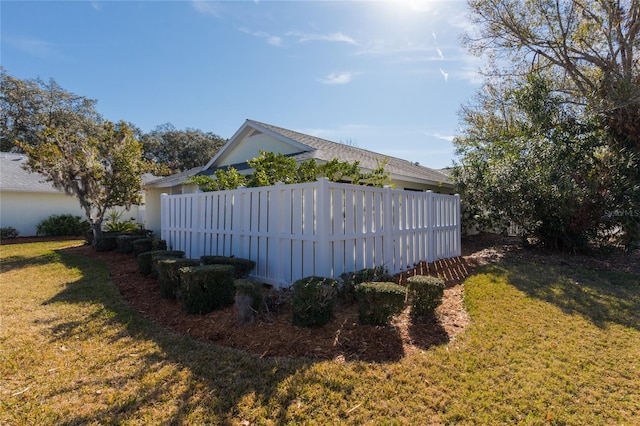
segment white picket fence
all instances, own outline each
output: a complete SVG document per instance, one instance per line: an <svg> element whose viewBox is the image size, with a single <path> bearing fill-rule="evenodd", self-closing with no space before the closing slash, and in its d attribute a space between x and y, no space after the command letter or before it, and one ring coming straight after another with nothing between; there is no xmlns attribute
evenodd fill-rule
<svg viewBox="0 0 640 426"><path fill-rule="evenodd" d="M460 196L333 183L324 178L312 183L286 185L178 195L163 195L161 209L162 226L161 235L171 249L185 251L187 257L197 258L203 255L234 256L253 260L257 264L251 276L276 286L288 286L298 279L311 275L338 278L342 273L385 265L392 274L406 270L421 261L432 262L439 259L455 257L461 255Z"/></svg>

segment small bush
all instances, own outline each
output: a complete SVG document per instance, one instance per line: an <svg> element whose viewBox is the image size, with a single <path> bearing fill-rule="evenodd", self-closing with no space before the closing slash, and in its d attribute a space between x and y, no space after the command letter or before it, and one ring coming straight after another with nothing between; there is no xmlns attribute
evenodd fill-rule
<svg viewBox="0 0 640 426"><path fill-rule="evenodd" d="M391 317L400 313L405 308L406 288L391 282L372 282L359 284L356 288L356 292L358 303L358 309L359 321L361 324L384 325L390 321Z"/></svg>
<svg viewBox="0 0 640 426"><path fill-rule="evenodd" d="M257 315L262 309L264 301L264 288L262 282L245 279L237 279L234 283L236 288L235 303L237 319L243 324L250 323L254 321Z"/></svg>
<svg viewBox="0 0 640 426"><path fill-rule="evenodd" d="M152 238L152 243L151 250L167 250L167 242L164 240L157 238L153 239Z"/></svg>
<svg viewBox="0 0 640 426"><path fill-rule="evenodd" d="M292 317L292 321L294 325L303 326L320 326L328 323L333 316L333 309L335 304L337 292L336 293L337 281L327 278L311 276L298 280L293 284Z"/></svg>
<svg viewBox="0 0 640 426"><path fill-rule="evenodd" d="M133 253L134 250L133 243L136 239L139 239L139 236L133 235L120 235L116 237L117 247L117 252L127 254Z"/></svg>
<svg viewBox="0 0 640 426"><path fill-rule="evenodd" d="M142 253L137 256L137 260L138 268L139 273L146 276L153 272L153 256L157 255L160 256L164 256L176 258L182 258L186 254L182 251L176 251L158 250L156 251L149 251Z"/></svg>
<svg viewBox="0 0 640 426"><path fill-rule="evenodd" d="M167 258L156 261L156 267L161 297L168 299L176 299L180 288L180 278L179 269L191 266L198 266L201 262L197 259Z"/></svg>
<svg viewBox="0 0 640 426"><path fill-rule="evenodd" d="M356 300L356 285L367 282L390 282L393 280L393 276L389 274L389 272L387 268L383 266L377 266L379 267L363 269L353 272L346 272L340 275L342 281L338 288L338 296L345 304L353 304Z"/></svg>
<svg viewBox="0 0 640 426"><path fill-rule="evenodd" d="M19 232L13 227L9 226L10 227L4 227L0 228L0 240L11 239L17 238L19 236Z"/></svg>
<svg viewBox="0 0 640 426"><path fill-rule="evenodd" d="M52 236L84 236L87 231L91 229L91 227L88 222L80 217L69 214L62 214L60 215L53 215L42 221L37 225L37 235Z"/></svg>
<svg viewBox="0 0 640 426"><path fill-rule="evenodd" d="M132 246L133 244L133 253L136 257L142 253L155 250L166 250L166 248L153 248L153 240L150 238L140 238L133 241Z"/></svg>
<svg viewBox="0 0 640 426"><path fill-rule="evenodd" d="M96 251L100 252L111 251L115 250L117 247L117 235L104 235L97 238L95 247Z"/></svg>
<svg viewBox="0 0 640 426"><path fill-rule="evenodd" d="M212 311L218 309L233 305L234 301L235 289L233 274L234 268L230 265L221 265L212 265L189 267L184 267L179 270L180 278L180 283L179 298L186 312L192 314L204 314Z"/></svg>
<svg viewBox="0 0 640 426"><path fill-rule="evenodd" d="M255 267L255 262L251 260L242 258L221 256L202 256L201 259L203 264L206 265L221 264L234 266L234 275L236 279L245 278Z"/></svg>
<svg viewBox="0 0 640 426"><path fill-rule="evenodd" d="M445 285L442 279L430 276L418 276L409 277L407 281L408 298L411 304L411 315L415 317L431 317L435 316L435 309L442 303L442 299L444 292Z"/></svg>

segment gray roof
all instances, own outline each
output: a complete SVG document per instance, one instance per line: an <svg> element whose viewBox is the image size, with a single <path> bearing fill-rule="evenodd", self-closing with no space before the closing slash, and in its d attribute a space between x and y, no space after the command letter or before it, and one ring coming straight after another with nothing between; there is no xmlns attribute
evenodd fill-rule
<svg viewBox="0 0 640 426"><path fill-rule="evenodd" d="M409 161L340 143L335 142L253 120L247 120L247 123L258 130L264 129L309 147L309 151L299 153L292 157L299 161L303 161L312 158L324 161L330 161L335 158L351 163L358 161L361 168L371 170L376 169L386 159L385 171L394 176L405 177L426 180L436 183L451 184L449 177L440 171L419 165Z"/></svg>
<svg viewBox="0 0 640 426"><path fill-rule="evenodd" d="M48 182L46 177L39 173L31 172L23 168L27 161L27 156L23 154L0 152L0 190L5 191L25 192L48 193L64 193L64 191L56 189L51 182ZM143 183L155 180L157 177L148 173L146 173L141 176Z"/></svg>
<svg viewBox="0 0 640 426"><path fill-rule="evenodd" d="M38 173L33 173L24 169L23 166L27 162L27 158L25 154L6 153L2 152L0 155L0 190L5 191L28 192L53 193L59 193L63 192L53 187L52 183L46 181L46 177Z"/></svg>

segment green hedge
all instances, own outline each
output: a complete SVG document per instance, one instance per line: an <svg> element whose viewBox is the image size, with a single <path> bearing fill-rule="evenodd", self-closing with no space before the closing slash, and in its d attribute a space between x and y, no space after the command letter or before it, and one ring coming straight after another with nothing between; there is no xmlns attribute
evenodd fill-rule
<svg viewBox="0 0 640 426"><path fill-rule="evenodd" d="M406 295L406 288L391 282L371 282L359 284L356 288L356 294L358 302L358 311L359 321L361 324L382 325L389 323L391 317L400 313L404 310Z"/></svg>
<svg viewBox="0 0 640 426"><path fill-rule="evenodd" d="M435 310L442 302L444 292L445 284L443 280L439 278L430 276L418 276L409 277L407 280L408 299L411 305L411 315L415 317L431 317L435 316Z"/></svg>
<svg viewBox="0 0 640 426"><path fill-rule="evenodd" d="M255 268L256 264L253 260L234 257L220 256L202 256L201 258L203 265L211 265L215 264L232 265L234 268L234 275L236 279L244 278Z"/></svg>
<svg viewBox="0 0 640 426"><path fill-rule="evenodd" d="M367 282L390 282L393 280L393 276L389 274L389 272L387 268L383 266L377 266L379 267L362 269L354 272L346 272L340 275L341 282L338 288L338 296L344 303L351 304L356 301L356 285Z"/></svg>
<svg viewBox="0 0 640 426"><path fill-rule="evenodd" d="M137 235L133 235L123 234L125 235L120 235L116 237L117 247L117 251L121 253L128 254L133 253L134 249L133 242L141 237Z"/></svg>
<svg viewBox="0 0 640 426"><path fill-rule="evenodd" d="M264 287L263 283L258 281L247 279L237 279L234 283L236 289L237 295L242 295L250 297L252 301L251 304L251 308L258 312L262 311L262 307L264 302Z"/></svg>
<svg viewBox="0 0 640 426"><path fill-rule="evenodd" d="M309 276L296 281L293 285L292 314L292 324L300 326L320 326L329 322L332 318L337 293L336 289L338 281L328 278Z"/></svg>
<svg viewBox="0 0 640 426"><path fill-rule="evenodd" d="M146 276L153 272L153 256L163 256L175 258L181 258L185 256L185 252L181 251L153 250L142 253L137 256L137 260L138 268L139 273Z"/></svg>
<svg viewBox="0 0 640 426"><path fill-rule="evenodd" d="M156 267L161 297L168 299L176 299L178 293L180 288L180 278L179 269L191 266L198 266L201 262L197 259L171 258L165 258L160 260L156 261Z"/></svg>
<svg viewBox="0 0 640 426"><path fill-rule="evenodd" d="M208 265L202 266L184 267L179 270L180 278L180 282L179 299L185 311L191 314L204 314L224 307L233 305L236 288L235 289L233 273L235 269L230 265Z"/></svg>
<svg viewBox="0 0 640 426"><path fill-rule="evenodd" d="M101 252L112 251L117 248L117 235L102 234L104 235L97 238L95 247L96 251Z"/></svg>
<svg viewBox="0 0 640 426"><path fill-rule="evenodd" d="M143 253L155 250L166 250L166 248L153 248L153 239L149 238L138 238L132 242L133 248L133 253L135 257L136 257Z"/></svg>

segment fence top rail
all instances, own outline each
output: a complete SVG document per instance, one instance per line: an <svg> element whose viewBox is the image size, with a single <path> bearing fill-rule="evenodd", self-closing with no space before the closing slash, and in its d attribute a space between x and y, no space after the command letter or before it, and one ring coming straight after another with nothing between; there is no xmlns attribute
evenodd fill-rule
<svg viewBox="0 0 640 426"><path fill-rule="evenodd" d="M272 186L254 187L251 188L243 187L233 190L227 190L203 192L198 192L183 194L162 194L162 196L170 198L189 198L193 197L219 195L217 196L230 195L244 193L285 190L291 191L294 190L313 189L318 188L320 180L326 180L326 178L322 178L314 182L291 184L286 184L280 183ZM359 191L373 193L384 193L389 192L393 195L409 195L417 197L421 196L448 199L458 196L457 194L453 195L436 193L429 191L424 192L396 189L388 187L383 188L360 185L355 185L348 183L328 182L327 183L329 189L335 189L351 191Z"/></svg>

